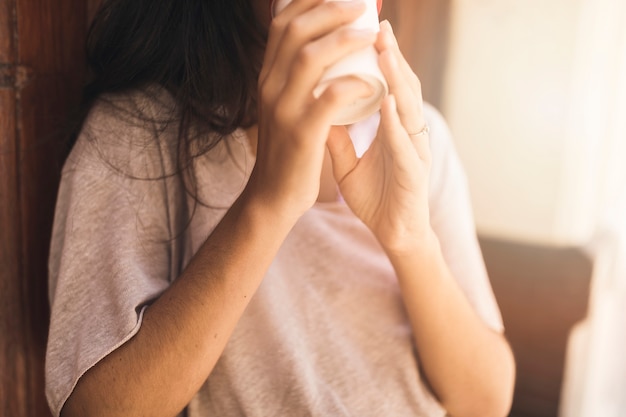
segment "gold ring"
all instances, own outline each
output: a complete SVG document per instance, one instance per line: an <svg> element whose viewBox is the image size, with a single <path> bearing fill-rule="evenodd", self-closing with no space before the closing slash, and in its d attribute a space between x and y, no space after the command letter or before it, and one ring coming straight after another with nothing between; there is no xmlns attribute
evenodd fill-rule
<svg viewBox="0 0 626 417"><path fill-rule="evenodd" d="M409 133L408 135L411 137L417 137L425 135L427 135L430 131L428 124L426 124L419 132L415 133Z"/></svg>

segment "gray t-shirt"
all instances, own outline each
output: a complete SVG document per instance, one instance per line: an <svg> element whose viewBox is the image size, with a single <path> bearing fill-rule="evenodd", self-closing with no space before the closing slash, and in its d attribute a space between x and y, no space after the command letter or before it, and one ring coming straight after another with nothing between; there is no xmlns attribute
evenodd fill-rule
<svg viewBox="0 0 626 417"><path fill-rule="evenodd" d="M56 417L81 376L99 361L135 335L141 326L143 310L175 280L242 190L255 161L243 132L239 131L194 162L200 206L185 193L180 176L175 175L173 146L177 124L159 121L169 110L168 100L139 94L96 105L65 165L58 198L50 258L51 323L46 362L46 392L52 412ZM393 268L371 233L340 200L333 203L318 203L301 217L282 245L265 278L239 322L213 372L186 409L188 417L231 416L411 416L438 417L446 415L420 375L420 368ZM429 106L425 111L431 130L432 166L430 190L431 221L450 268L474 308L490 327L502 332L502 322L484 267L475 234L466 181L444 120ZM379 118L375 116L350 128L361 149L374 137ZM123 109L154 115L152 123L136 122Z"/></svg>

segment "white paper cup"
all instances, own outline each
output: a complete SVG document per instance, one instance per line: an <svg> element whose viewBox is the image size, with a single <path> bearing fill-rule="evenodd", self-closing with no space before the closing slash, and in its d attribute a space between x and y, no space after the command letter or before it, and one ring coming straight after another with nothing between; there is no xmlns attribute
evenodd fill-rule
<svg viewBox="0 0 626 417"><path fill-rule="evenodd" d="M356 77L369 84L374 91L370 96L358 99L341 109L333 119L333 125L349 125L366 118L380 109L381 102L388 92L388 85L378 65L378 54L373 46L368 47L353 53L338 61L325 72L313 93L315 97L319 97L332 82L338 78L348 76ZM366 0L367 9L362 15L348 26L357 29L367 29L375 31L379 30L378 8L379 0ZM272 13L275 17L292 0L275 0L272 7ZM348 1L346 0L326 0L330 1Z"/></svg>

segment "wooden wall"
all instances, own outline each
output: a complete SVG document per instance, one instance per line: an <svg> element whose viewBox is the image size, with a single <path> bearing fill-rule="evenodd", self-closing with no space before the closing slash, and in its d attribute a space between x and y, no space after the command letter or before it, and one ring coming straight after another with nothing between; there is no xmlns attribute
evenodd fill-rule
<svg viewBox="0 0 626 417"><path fill-rule="evenodd" d="M86 22L86 7L83 0L1 0L0 5L0 415L10 417L44 417L49 415L43 388L43 364L48 322L47 281L47 253L59 168L54 141L60 137L68 112L76 103L83 73L83 40Z"/></svg>

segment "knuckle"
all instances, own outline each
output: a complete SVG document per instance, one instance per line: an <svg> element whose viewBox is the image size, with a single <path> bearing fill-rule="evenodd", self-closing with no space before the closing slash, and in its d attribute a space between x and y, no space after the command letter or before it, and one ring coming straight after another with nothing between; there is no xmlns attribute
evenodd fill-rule
<svg viewBox="0 0 626 417"><path fill-rule="evenodd" d="M301 36L304 31L304 24L301 18L296 17L287 23L284 32L287 37L292 39L296 39Z"/></svg>
<svg viewBox="0 0 626 417"><path fill-rule="evenodd" d="M282 14L279 13L278 15L274 17L271 21L269 30L269 34L278 34L284 31L286 27L290 22L292 20L288 20L287 17Z"/></svg>
<svg viewBox="0 0 626 417"><path fill-rule="evenodd" d="M296 60L298 66L306 68L310 67L315 62L316 56L316 52L314 47L312 44L308 44L300 49L297 55Z"/></svg>

